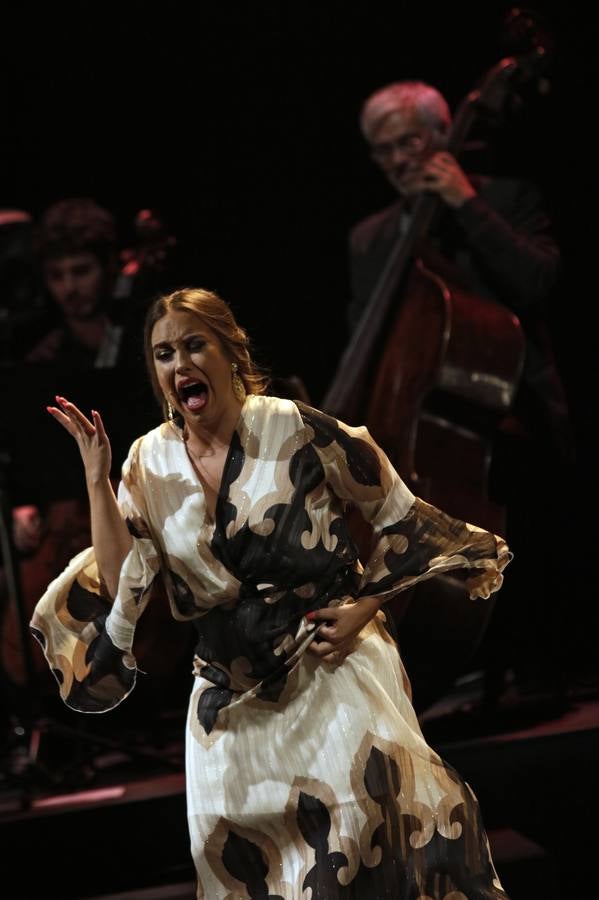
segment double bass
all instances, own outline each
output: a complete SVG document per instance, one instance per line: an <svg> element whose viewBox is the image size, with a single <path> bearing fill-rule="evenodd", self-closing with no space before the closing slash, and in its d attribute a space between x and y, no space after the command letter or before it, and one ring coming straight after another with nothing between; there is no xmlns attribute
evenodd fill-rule
<svg viewBox="0 0 599 900"><path fill-rule="evenodd" d="M496 433L512 409L524 362L525 342L521 322L507 306L473 292L459 270L436 250L430 239L440 218L440 198L424 192L415 200L410 226L394 243L322 404L324 411L351 424L365 424L410 487L423 499L455 516L498 534L505 534L505 509L489 496L488 483ZM457 581L447 574L400 596L391 610L400 628L402 652L416 685L420 685L420 705L425 705L473 653L487 626L493 603L473 604ZM502 58L465 97L455 116L445 149L458 159L474 123L483 113L497 119L514 89L538 77L547 60L548 40L527 18L529 46L522 53ZM354 517L355 536L362 552L367 552L371 529ZM516 9L511 15L521 40L524 14Z"/></svg>

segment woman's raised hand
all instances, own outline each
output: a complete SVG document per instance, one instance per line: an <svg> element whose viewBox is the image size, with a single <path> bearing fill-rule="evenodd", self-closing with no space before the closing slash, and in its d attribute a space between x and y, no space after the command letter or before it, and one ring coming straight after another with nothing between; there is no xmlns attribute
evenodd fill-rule
<svg viewBox="0 0 599 900"><path fill-rule="evenodd" d="M87 418L78 408L63 397L57 395L56 400L58 407L47 406L47 410L76 440L83 460L88 487L98 484L109 478L111 466L111 447L98 411L92 410L92 422Z"/></svg>

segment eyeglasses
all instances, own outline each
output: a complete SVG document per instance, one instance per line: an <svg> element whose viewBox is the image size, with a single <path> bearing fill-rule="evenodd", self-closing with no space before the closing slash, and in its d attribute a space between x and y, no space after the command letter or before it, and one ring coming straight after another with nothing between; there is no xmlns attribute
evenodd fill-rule
<svg viewBox="0 0 599 900"><path fill-rule="evenodd" d="M421 153L427 146L429 139L428 135L413 133L409 133L396 138L395 140L372 144L370 146L372 156L379 162L385 162L392 158L394 151L398 150L403 154L410 156L415 156Z"/></svg>

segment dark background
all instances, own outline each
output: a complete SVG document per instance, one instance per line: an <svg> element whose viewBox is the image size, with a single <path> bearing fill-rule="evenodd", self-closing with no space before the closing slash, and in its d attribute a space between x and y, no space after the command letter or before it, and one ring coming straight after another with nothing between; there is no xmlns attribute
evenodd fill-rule
<svg viewBox="0 0 599 900"><path fill-rule="evenodd" d="M293 4L261 1L249 3L120 3L56 3L43 6L26 2L3 14L0 61L2 83L0 205L23 207L36 215L51 202L68 195L90 195L116 213L126 243L135 211L144 205L159 209L179 237L185 262L182 279L220 290L252 333L259 356L276 370L293 370L301 374L318 403L345 340L343 313L347 296L345 243L348 226L391 200L391 190L371 164L356 125L360 105L370 91L392 80L411 77L430 81L445 94L453 108L506 49L500 43L502 20L510 5L499 3L431 5L383 2ZM482 160L486 169L531 176L543 188L566 258L569 281L556 322L556 344L575 407L587 380L576 371L588 334L587 310L595 304L581 270L592 271L588 212L595 160L591 90L596 68L596 36L589 21L570 3L538 6L555 38L555 51L547 72L549 95L530 95L493 136L495 156Z"/></svg>
<svg viewBox="0 0 599 900"><path fill-rule="evenodd" d="M369 159L356 123L360 107L369 92L397 78L421 78L439 87L453 108L506 51L499 38L509 4L345 3L181 3L63 3L42 5L26 2L2 13L0 68L1 76L0 207L22 207L37 216L47 205L65 196L89 195L116 213L124 245L130 240L134 215L141 206L159 209L178 237L182 282L220 291L252 335L257 358L277 375L300 374L316 406L322 399L346 340L344 312L348 295L346 242L349 226L392 200L392 192ZM581 556L590 567L585 534L593 520L587 498L593 470L591 448L594 353L596 164L595 118L596 32L579 4L537 4L556 45L545 76L550 90L543 95L527 88L520 108L511 110L491 137L490 151L464 162L485 171L531 177L542 189L563 251L564 274L550 311L557 357L569 395L579 448L579 470L572 484L574 527L581 530ZM125 391L118 403L128 405Z"/></svg>

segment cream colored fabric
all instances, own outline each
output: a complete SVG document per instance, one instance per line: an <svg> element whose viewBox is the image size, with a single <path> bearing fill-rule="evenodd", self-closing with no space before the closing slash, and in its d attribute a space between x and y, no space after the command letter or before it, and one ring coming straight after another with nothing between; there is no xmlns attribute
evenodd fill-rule
<svg viewBox="0 0 599 900"><path fill-rule="evenodd" d="M162 570L174 618L194 620L198 634L194 686L189 708L186 757L189 825L198 876L198 896L211 900L267 896L303 900L346 898L505 898L492 865L475 798L466 784L425 743L410 701L409 684L382 610L362 633L355 649L337 669L304 652L317 633L305 613L376 593L386 599L421 580L449 571L462 580L472 596L485 598L499 588L510 553L501 539L454 519L413 497L364 428L352 429L300 403L250 395L244 404L226 463L214 522L208 515L201 487L177 428L166 423L134 443L124 468L118 497L134 538L134 547L124 564L114 605L102 596L91 550L80 554L50 587L36 608L31 624L61 685L61 695L70 706L87 711L106 709L121 701L134 686L135 664L131 651L136 623L147 602L154 577ZM360 562L344 513L350 502L374 526L374 543L370 559Z"/></svg>

